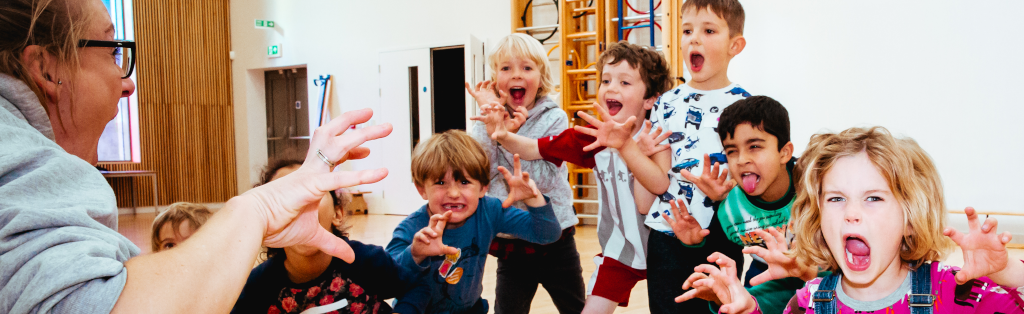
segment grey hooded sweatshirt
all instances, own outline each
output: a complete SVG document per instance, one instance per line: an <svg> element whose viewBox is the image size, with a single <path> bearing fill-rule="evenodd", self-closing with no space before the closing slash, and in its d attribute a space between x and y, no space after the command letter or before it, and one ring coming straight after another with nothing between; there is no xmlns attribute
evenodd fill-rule
<svg viewBox="0 0 1024 314"><path fill-rule="evenodd" d="M572 191L568 183L568 169L565 164L555 165L544 160L525 161L521 161L522 171L527 172L535 182L541 193L549 197L555 214L563 230L576 225L579 221L572 203ZM534 139L558 135L568 127L568 119L566 113L549 97L545 96L538 99L534 107L528 111L527 119L517 132L518 135ZM502 166L512 172L513 166L513 155L490 138L485 126L482 122L476 121L468 134L482 145L491 163L489 188L487 195L503 200L508 197L508 188L502 174L497 170L497 166ZM516 208L527 208L524 202L520 201L513 204ZM511 238L511 235L499 234L499 237Z"/></svg>
<svg viewBox="0 0 1024 314"><path fill-rule="evenodd" d="M0 313L110 313L125 285L128 274L123 262L140 253L139 248L117 232L117 208L113 191L99 172L87 162L67 152L54 142L54 133L46 113L35 95L23 81L0 73Z"/></svg>

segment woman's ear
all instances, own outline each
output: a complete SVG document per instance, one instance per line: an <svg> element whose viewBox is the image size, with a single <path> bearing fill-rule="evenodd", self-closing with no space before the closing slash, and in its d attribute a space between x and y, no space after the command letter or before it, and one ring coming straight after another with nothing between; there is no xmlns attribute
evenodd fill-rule
<svg viewBox="0 0 1024 314"><path fill-rule="evenodd" d="M63 83L56 73L56 57L51 54L42 47L37 45L29 45L24 50L22 54L21 59L24 69L29 77L42 92L44 97L52 103L57 103L59 99L61 86ZM47 104L43 104L45 108Z"/></svg>

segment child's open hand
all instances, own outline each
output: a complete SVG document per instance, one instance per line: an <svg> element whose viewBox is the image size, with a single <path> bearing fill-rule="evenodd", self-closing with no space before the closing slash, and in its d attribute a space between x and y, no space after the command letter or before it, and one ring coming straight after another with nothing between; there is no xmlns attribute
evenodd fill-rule
<svg viewBox="0 0 1024 314"><path fill-rule="evenodd" d="M713 167L709 167L710 159L709 155L705 153L703 172L701 176L695 176L686 169L679 170L679 173L687 180L693 183L708 197L715 201L719 201L723 200L731 189L736 186L736 181L728 179L728 170L723 167L717 162L714 163Z"/></svg>
<svg viewBox="0 0 1024 314"><path fill-rule="evenodd" d="M519 154L514 154L514 169L512 174L502 166L497 167L498 171L502 173L509 189L508 196L502 205L505 208L510 207L514 202L522 200L530 207L539 207L544 206L546 202L537 187L535 182L530 178L528 173L522 171Z"/></svg>
<svg viewBox="0 0 1024 314"><path fill-rule="evenodd" d="M610 119L611 115L602 105L595 103L594 107L603 118L604 116L607 121L601 121L586 113L581 111L577 113L581 118L595 127L596 129L589 128L581 126L575 126L574 129L578 132L593 136L597 139L592 143L583 148L583 150L589 152L601 146L618 149L622 147L627 141L631 139L632 127L637 117L632 116L623 123L618 123Z"/></svg>
<svg viewBox="0 0 1024 314"><path fill-rule="evenodd" d="M654 133L650 132L652 124L649 120L643 122L642 128L639 133L640 135L637 141L638 147L643 155L650 157L657 153L670 149L670 145L665 144L661 145L659 144L665 140L673 133L667 130L663 132L661 126L654 130Z"/></svg>
<svg viewBox="0 0 1024 314"><path fill-rule="evenodd" d="M689 214L686 206L682 199L676 199L669 201L671 212L667 211L662 213L665 221L672 227L673 232L680 241L687 245L696 245L702 242L704 238L711 232L706 229L702 229L698 221ZM679 218L672 218L674 216Z"/></svg>
<svg viewBox="0 0 1024 314"><path fill-rule="evenodd" d="M789 249L785 236L778 228L770 227L766 230L756 230L752 232L761 238L767 249L760 246L746 247L741 251L746 254L756 254L765 260L769 269L750 279L750 285L755 286L773 280L792 277L797 277L805 281L813 280L817 274L816 267L803 265L797 262L795 258L790 257L785 254Z"/></svg>
<svg viewBox="0 0 1024 314"><path fill-rule="evenodd" d="M488 104L482 104L481 107L480 116L471 117L470 119L484 123L487 133L493 138L495 133L500 129L503 133L505 130L506 111L502 107L502 106L496 103L490 103Z"/></svg>
<svg viewBox="0 0 1024 314"><path fill-rule="evenodd" d="M949 226L942 232L962 248L964 256L964 266L955 276L957 284L963 284L970 280L984 276L988 276L994 281L1001 284L997 275L1007 269L1009 257L1005 246L1012 238L1010 232L1005 232L1001 234L996 233L997 222L996 218L987 218L983 224L979 224L979 218L974 208L966 207L965 212L968 218L969 234L963 234Z"/></svg>
<svg viewBox="0 0 1024 314"><path fill-rule="evenodd" d="M676 303L684 302L690 299L697 298L712 302L721 307L722 302L710 287L714 284L714 279L711 278L706 274L699 272L695 272L687 278L682 287L683 290L693 289L675 298ZM698 287L694 285L697 281L701 281L702 285Z"/></svg>
<svg viewBox="0 0 1024 314"><path fill-rule="evenodd" d="M436 214L431 216L428 225L415 234L413 242L410 249L414 260L417 264L421 263L426 257L450 254L455 254L459 251L442 243L442 236L447 222L452 215L452 211L447 211L443 214Z"/></svg>
<svg viewBox="0 0 1024 314"><path fill-rule="evenodd" d="M476 100L478 105L482 106L486 104L497 103L500 105L506 104L508 95L499 90L495 91L495 84L489 80L477 83L475 88L472 87L469 82L465 82L465 88Z"/></svg>
<svg viewBox="0 0 1024 314"><path fill-rule="evenodd" d="M518 132L518 130L525 122L528 117L528 111L525 107L521 106L513 109L511 118L505 120L505 126L508 131L514 133Z"/></svg>
<svg viewBox="0 0 1024 314"><path fill-rule="evenodd" d="M695 289L687 292L676 298L676 302L682 302L696 297L701 291L696 288L704 287L709 288L718 298L722 305L719 310L720 313L750 313L756 309L756 304L752 296L747 291L737 277L737 265L732 259L721 253L715 252L706 259L709 262L715 263L718 267L707 264L703 264L695 267L695 272L708 273L708 278L696 280L692 285Z"/></svg>

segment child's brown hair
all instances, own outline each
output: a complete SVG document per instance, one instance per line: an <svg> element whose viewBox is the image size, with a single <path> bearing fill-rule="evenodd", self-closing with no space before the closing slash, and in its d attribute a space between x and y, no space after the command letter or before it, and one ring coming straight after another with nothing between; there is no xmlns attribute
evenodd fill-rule
<svg viewBox="0 0 1024 314"><path fill-rule="evenodd" d="M616 64L622 61L626 61L633 68L637 69L646 87L646 91L644 97L646 99L657 96L669 90L673 87L673 82L669 74L668 64L666 59L662 55L647 47L628 43L624 40L609 46L601 55L596 65L599 75L603 72L603 67L607 64Z"/></svg>
<svg viewBox="0 0 1024 314"><path fill-rule="evenodd" d="M802 264L819 266L828 271L840 272L839 264L828 249L821 230L821 210L822 180L839 158L851 156L864 152L888 183L893 194L903 211L905 229L900 252L900 259L915 268L928 261L939 261L952 249L952 242L942 234L947 221L941 181L933 162L924 150L911 138L895 138L883 127L867 128L851 128L839 133L815 134L811 139L810 143L795 168L794 172L797 195L792 207L791 220L795 237L792 251L786 255L796 258Z"/></svg>
<svg viewBox="0 0 1024 314"><path fill-rule="evenodd" d="M162 227L169 222L173 231L176 236L180 236L179 232L179 228L182 222L188 221L193 230L198 230L208 219L213 214L207 207L203 205L185 202L178 202L170 205L165 211L157 215L153 223L152 228L151 247L153 252L160 251L160 243L159 234Z"/></svg>
<svg viewBox="0 0 1024 314"><path fill-rule="evenodd" d="M467 174L471 178L478 181L483 185L488 185L490 181L490 164L487 156L480 144L462 130L450 130L443 133L434 135L426 141L418 144L412 156L411 169L414 182L418 187L424 187L433 180L444 177L447 171L452 170L455 180L464 180Z"/></svg>
<svg viewBox="0 0 1024 314"><path fill-rule="evenodd" d="M717 15L724 20L725 20L730 31L729 36L731 38L735 36L743 34L745 19L745 13L742 6L738 0L688 0L683 3L680 12L682 13L691 10L699 10L707 8L711 12Z"/></svg>

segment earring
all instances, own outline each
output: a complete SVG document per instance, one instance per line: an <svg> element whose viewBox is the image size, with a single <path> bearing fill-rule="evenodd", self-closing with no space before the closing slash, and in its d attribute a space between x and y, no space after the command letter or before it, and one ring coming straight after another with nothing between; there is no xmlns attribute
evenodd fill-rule
<svg viewBox="0 0 1024 314"><path fill-rule="evenodd" d="M61 83L63 82L59 80L57 83L59 85L63 84Z"/></svg>

